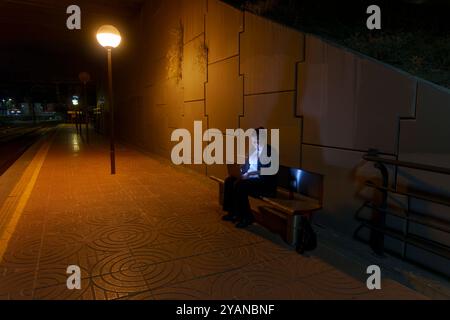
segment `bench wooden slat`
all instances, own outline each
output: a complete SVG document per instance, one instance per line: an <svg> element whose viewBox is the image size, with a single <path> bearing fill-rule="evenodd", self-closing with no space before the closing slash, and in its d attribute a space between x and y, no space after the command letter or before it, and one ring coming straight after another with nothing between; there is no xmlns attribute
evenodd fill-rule
<svg viewBox="0 0 450 320"><path fill-rule="evenodd" d="M281 188L277 188L277 194L278 194L277 198L271 198L265 197L259 198L249 197L250 201L254 204L259 202L258 206L266 206L270 205L281 211L285 214L292 215L300 215L321 209L322 207L321 203L316 199L312 198L296 193L294 195L294 199L289 199L289 192ZM221 179L214 176L210 176L210 180L211 179L221 184L225 181Z"/></svg>
<svg viewBox="0 0 450 320"><path fill-rule="evenodd" d="M289 199L267 198L263 197L262 200L282 211L287 214L292 215L300 215L321 209L322 207L318 201L314 199L305 197L299 198L298 196L296 199L290 200Z"/></svg>
<svg viewBox="0 0 450 320"><path fill-rule="evenodd" d="M209 176L210 179L219 183L223 184L224 182L224 180L214 176Z"/></svg>

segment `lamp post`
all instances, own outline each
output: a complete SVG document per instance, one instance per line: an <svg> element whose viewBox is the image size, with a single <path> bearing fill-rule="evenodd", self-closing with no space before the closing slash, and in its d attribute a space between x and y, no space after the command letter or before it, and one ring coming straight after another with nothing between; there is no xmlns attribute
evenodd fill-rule
<svg viewBox="0 0 450 320"><path fill-rule="evenodd" d="M73 109L75 113L75 123L76 127L77 135L80 134L81 136L81 133L79 123L79 100L73 96L71 101L72 103Z"/></svg>
<svg viewBox="0 0 450 320"><path fill-rule="evenodd" d="M111 168L111 173L113 176L116 172L115 159L115 152L114 129L114 111L113 100L112 77L112 49L118 47L121 42L121 37L120 33L114 26L110 25L104 25L98 29L97 34L97 39L101 46L107 49L108 59L108 88L110 115L110 146Z"/></svg>
<svg viewBox="0 0 450 320"><path fill-rule="evenodd" d="M87 82L89 82L91 78L89 73L87 72L82 72L78 75L80 80L83 84L83 103L85 115L86 135L86 141L89 145L89 112L87 102L87 93L86 86Z"/></svg>

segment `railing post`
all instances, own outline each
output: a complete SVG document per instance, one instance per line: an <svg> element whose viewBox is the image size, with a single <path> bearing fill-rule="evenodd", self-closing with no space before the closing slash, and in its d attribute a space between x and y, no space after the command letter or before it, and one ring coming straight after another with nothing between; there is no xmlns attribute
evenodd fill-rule
<svg viewBox="0 0 450 320"><path fill-rule="evenodd" d="M389 173L385 165L381 162L375 162L374 167L380 171L382 180L382 187L384 188L381 192L380 210L373 210L372 219L372 225L379 230L371 230L370 240L369 242L372 249L377 254L382 255L384 252L384 232L382 232L386 225L386 212L388 205L388 192L387 190L389 186ZM369 151L369 154L373 156L373 151Z"/></svg>
<svg viewBox="0 0 450 320"><path fill-rule="evenodd" d="M407 208L405 212L405 219L404 234L404 238L402 252L402 258L405 259L406 259L407 249L407 240L409 232L410 226L410 201L411 203L409 195L407 198Z"/></svg>

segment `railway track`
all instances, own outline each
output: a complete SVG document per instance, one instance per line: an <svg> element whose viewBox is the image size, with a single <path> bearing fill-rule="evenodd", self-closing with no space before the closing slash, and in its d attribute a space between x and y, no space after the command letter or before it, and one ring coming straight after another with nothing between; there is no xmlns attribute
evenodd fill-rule
<svg viewBox="0 0 450 320"><path fill-rule="evenodd" d="M41 137L56 127L53 125L44 125L21 127L0 128L0 176L3 175L14 162L21 157L24 152L36 142Z"/></svg>

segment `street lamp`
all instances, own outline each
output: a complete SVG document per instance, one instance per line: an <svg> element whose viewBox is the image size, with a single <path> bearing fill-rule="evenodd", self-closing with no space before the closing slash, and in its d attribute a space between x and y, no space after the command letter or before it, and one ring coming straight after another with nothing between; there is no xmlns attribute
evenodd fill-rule
<svg viewBox="0 0 450 320"><path fill-rule="evenodd" d="M115 161L115 153L114 130L114 110L113 101L112 78L112 49L118 47L120 44L122 39L120 33L114 26L110 25L104 25L98 29L97 34L97 39L100 45L107 49L108 57L108 80L109 94L110 116L110 145L111 167L111 173L113 176L116 172Z"/></svg>
<svg viewBox="0 0 450 320"><path fill-rule="evenodd" d="M73 109L75 113L75 122L77 134L81 134L80 127L81 127L81 123L79 126L79 97L74 95L73 97L72 95L72 103Z"/></svg>

